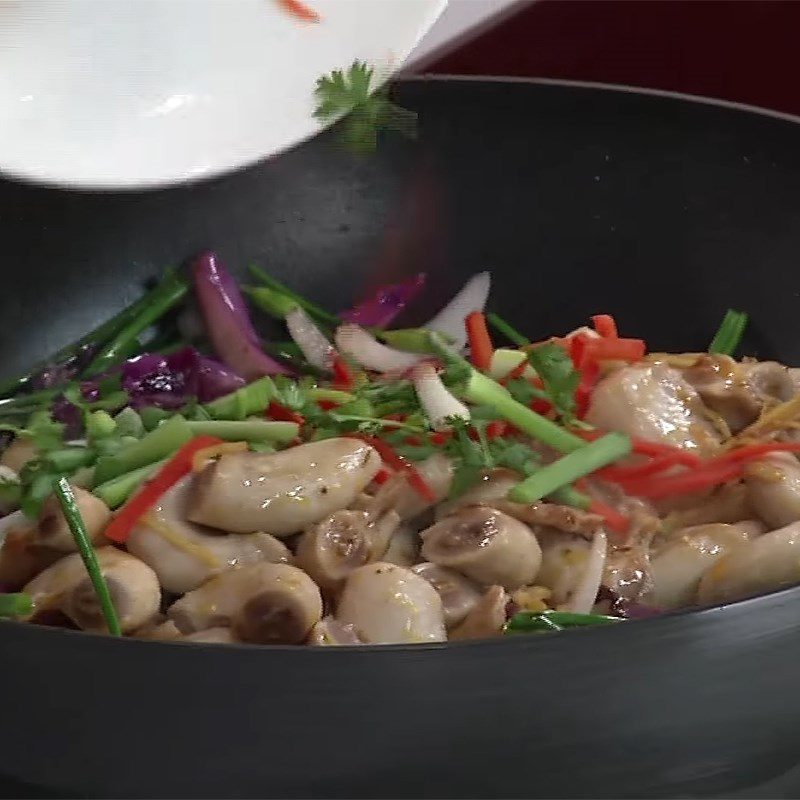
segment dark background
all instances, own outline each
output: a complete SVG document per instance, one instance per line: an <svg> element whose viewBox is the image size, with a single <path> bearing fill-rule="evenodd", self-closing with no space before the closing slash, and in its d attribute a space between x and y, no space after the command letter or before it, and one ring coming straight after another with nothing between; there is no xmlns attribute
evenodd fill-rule
<svg viewBox="0 0 800 800"><path fill-rule="evenodd" d="M541 77L616 83L709 96L800 114L800 2L678 0L542 0L520 3L518 11L487 32L435 62L426 71L451 74Z"/></svg>

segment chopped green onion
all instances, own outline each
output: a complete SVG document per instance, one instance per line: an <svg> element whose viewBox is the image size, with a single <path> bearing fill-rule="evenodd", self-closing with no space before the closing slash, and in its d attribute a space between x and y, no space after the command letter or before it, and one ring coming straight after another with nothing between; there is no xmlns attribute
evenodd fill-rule
<svg viewBox="0 0 800 800"><path fill-rule="evenodd" d="M732 356L738 347L748 321L748 313L728 309L719 328L710 345L708 351L713 354L722 354Z"/></svg>
<svg viewBox="0 0 800 800"><path fill-rule="evenodd" d="M164 421L170 417L172 413L158 407L152 406L149 406L139 409L139 415L145 430L149 432L155 429Z"/></svg>
<svg viewBox="0 0 800 800"><path fill-rule="evenodd" d="M242 287L242 291L261 309L270 315L280 320L284 320L289 313L299 307L297 301L283 293L267 287Z"/></svg>
<svg viewBox="0 0 800 800"><path fill-rule="evenodd" d="M429 331L421 328L389 330L384 331L378 330L374 331L375 336L384 342L389 346L403 351L426 354L435 352L431 344ZM450 343L449 337L444 337L446 342Z"/></svg>
<svg viewBox="0 0 800 800"><path fill-rule="evenodd" d="M107 437L113 434L117 426L113 417L104 410L98 410L86 415L86 434L88 439L92 440Z"/></svg>
<svg viewBox="0 0 800 800"><path fill-rule="evenodd" d="M530 344L530 340L520 333L501 317L493 312L489 312L486 316L488 321L493 327L510 341L519 347L523 347Z"/></svg>
<svg viewBox="0 0 800 800"><path fill-rule="evenodd" d="M101 570L95 553L88 536L71 487L67 479L63 476L54 480L52 486L61 506L66 521L71 531L98 598L110 635L121 636L121 630L118 618L111 599L107 584Z"/></svg>
<svg viewBox="0 0 800 800"><path fill-rule="evenodd" d="M508 499L523 503L533 503L551 494L557 490L594 471L630 453L631 449L631 440L626 434L612 432L564 456L558 460L538 470L510 490Z"/></svg>
<svg viewBox="0 0 800 800"><path fill-rule="evenodd" d="M114 509L120 506L153 474L169 460L165 459L139 468L98 485L92 489L92 493L104 501L109 508ZM76 483L75 475L71 482Z"/></svg>
<svg viewBox="0 0 800 800"><path fill-rule="evenodd" d="M272 379L268 377L263 377L229 394L201 406L213 419L228 420L243 420L249 416L263 412L277 395L276 387Z"/></svg>
<svg viewBox="0 0 800 800"><path fill-rule="evenodd" d="M142 438L122 448L115 454L98 458L95 469L95 480L99 484L161 459L173 453L194 436L193 432L184 418L179 415L175 415Z"/></svg>
<svg viewBox="0 0 800 800"><path fill-rule="evenodd" d="M84 377L95 376L126 357L131 347L137 345L137 337L183 298L188 290L187 282L170 271L160 283L136 304L137 313L125 318L122 326L102 348L84 372Z"/></svg>
<svg viewBox="0 0 800 800"><path fill-rule="evenodd" d="M315 401L327 401L336 403L342 405L356 400L356 396L351 393L339 390L314 387L307 390L308 397Z"/></svg>
<svg viewBox="0 0 800 800"><path fill-rule="evenodd" d="M495 380L501 380L506 378L523 363L527 361L527 353L516 349L502 348L498 348L493 352L488 372L488 375ZM536 372L530 364L527 364L522 373L522 377L528 379L536 377Z"/></svg>
<svg viewBox="0 0 800 800"><path fill-rule="evenodd" d="M548 499L557 503L584 510L588 510L591 504L590 497L569 485L561 487L548 495Z"/></svg>
<svg viewBox="0 0 800 800"><path fill-rule="evenodd" d="M624 620L619 617L594 614L586 614L562 611L527 612L523 611L513 615L506 625L505 630L507 634L561 630L578 627L590 627L614 624Z"/></svg>
<svg viewBox="0 0 800 800"><path fill-rule="evenodd" d="M492 407L500 416L528 435L562 453L569 453L587 447L587 442L513 399L507 390L491 379L472 369L465 390L465 397L469 402Z"/></svg>
<svg viewBox="0 0 800 800"><path fill-rule="evenodd" d="M284 444L293 440L299 434L299 427L296 423L287 421L272 421L255 419L253 420L234 421L228 420L191 421L185 423L193 435L211 435L227 441L242 441L265 442Z"/></svg>
<svg viewBox="0 0 800 800"><path fill-rule="evenodd" d="M141 438L144 434L145 430L141 416L132 407L126 407L113 418L116 425L116 433L122 436L131 436L135 438Z"/></svg>
<svg viewBox="0 0 800 800"><path fill-rule="evenodd" d="M21 616L30 614L33 609L33 604L32 599L28 594L22 593L0 593L0 616L5 618Z"/></svg>
<svg viewBox="0 0 800 800"><path fill-rule="evenodd" d="M91 448L76 446L71 446L62 449L52 450L43 456L43 460L54 472L63 473L71 473L80 468L91 465L95 459L95 453Z"/></svg>
<svg viewBox="0 0 800 800"><path fill-rule="evenodd" d="M298 294L294 292L271 276L256 265L249 265L250 273L269 288L279 292L293 300L307 312L312 318L329 326L338 326L341 321L334 315L330 313Z"/></svg>

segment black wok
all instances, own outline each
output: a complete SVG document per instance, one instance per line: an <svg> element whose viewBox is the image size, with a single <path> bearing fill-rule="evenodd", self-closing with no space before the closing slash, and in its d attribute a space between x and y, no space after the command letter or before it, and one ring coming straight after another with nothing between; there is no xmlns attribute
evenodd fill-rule
<svg viewBox="0 0 800 800"><path fill-rule="evenodd" d="M136 296L141 281L202 248L214 247L236 271L254 259L301 290L333 307L344 306L368 282L426 269L433 276L420 319L472 272L491 268L495 279L492 306L535 337L573 328L598 311L614 313L628 334L645 336L654 349L697 349L707 342L727 306L747 309L754 320L744 350L800 364L800 129L793 121L680 99L594 88L497 82L415 81L399 86L400 101L421 112L421 140L416 146L387 140L375 156L362 161L337 150L330 134L266 164L212 183L145 194L93 195L0 184L0 225L4 286L0 301L2 372L10 374L88 329ZM125 641L7 623L0 625L2 737L0 773L51 791L86 796L458 796L705 796L745 789L783 774L799 761L800 588L726 607L594 630L474 644L348 650L197 646Z"/></svg>

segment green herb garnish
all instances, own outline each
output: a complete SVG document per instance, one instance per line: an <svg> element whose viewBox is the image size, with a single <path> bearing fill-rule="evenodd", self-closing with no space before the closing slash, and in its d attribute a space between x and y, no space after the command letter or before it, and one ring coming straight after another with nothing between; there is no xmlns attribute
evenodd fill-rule
<svg viewBox="0 0 800 800"><path fill-rule="evenodd" d="M395 104L388 99L388 87L384 86L375 90L371 87L374 70L364 62L356 61L346 70L336 70L318 79L315 91L317 106L313 116L325 124L342 118L340 133L343 143L350 149L359 154L374 152L377 146L378 132L382 130L397 132L409 138L415 138L417 130L417 114Z"/></svg>
<svg viewBox="0 0 800 800"><path fill-rule="evenodd" d="M580 381L580 374L575 370L571 359L564 349L555 343L550 342L533 349L528 353L528 360L541 379L547 398L560 417L570 421L574 416L575 406L575 392Z"/></svg>

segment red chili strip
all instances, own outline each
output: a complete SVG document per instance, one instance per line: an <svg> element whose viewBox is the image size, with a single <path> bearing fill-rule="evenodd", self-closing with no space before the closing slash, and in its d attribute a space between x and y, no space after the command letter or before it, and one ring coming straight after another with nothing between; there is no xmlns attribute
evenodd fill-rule
<svg viewBox="0 0 800 800"><path fill-rule="evenodd" d="M622 534L627 534L630 526L630 519L619 512L611 506L596 499L592 499L589 506L589 511L603 517L606 527L615 533Z"/></svg>
<svg viewBox="0 0 800 800"><path fill-rule="evenodd" d="M264 414L274 420L294 422L300 425L304 425L305 421L303 416L272 400Z"/></svg>
<svg viewBox="0 0 800 800"><path fill-rule="evenodd" d="M333 382L333 386L337 389L347 391L353 387L354 383L354 377L347 363L340 356L336 356L332 362Z"/></svg>
<svg viewBox="0 0 800 800"><path fill-rule="evenodd" d="M360 440L373 447L378 453L383 461L389 468L403 472L410 486L427 502L432 503L436 502L436 496L431 488L413 465L399 454L386 442L376 437L360 434L343 434L347 437Z"/></svg>
<svg viewBox="0 0 800 800"><path fill-rule="evenodd" d="M297 18L309 22L320 22L320 14L300 0L279 0L284 9Z"/></svg>
<svg viewBox="0 0 800 800"><path fill-rule="evenodd" d="M592 315L592 322L597 333L604 338L618 338L618 331L616 323L613 316L606 314Z"/></svg>

